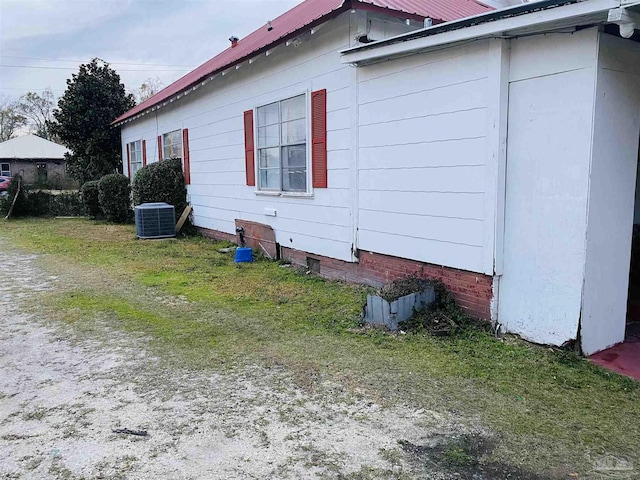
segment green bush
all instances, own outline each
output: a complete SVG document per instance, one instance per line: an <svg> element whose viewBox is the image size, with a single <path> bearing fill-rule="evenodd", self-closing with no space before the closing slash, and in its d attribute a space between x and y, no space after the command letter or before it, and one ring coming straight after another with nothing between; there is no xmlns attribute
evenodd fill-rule
<svg viewBox="0 0 640 480"><path fill-rule="evenodd" d="M98 198L100 207L106 219L107 220L116 223L126 223L132 220L131 199L131 189L128 177L121 174L110 174L102 177L98 185Z"/></svg>
<svg viewBox="0 0 640 480"><path fill-rule="evenodd" d="M60 193L54 193L42 191L32 191L28 193L28 216L80 216L84 215L84 209L79 191Z"/></svg>
<svg viewBox="0 0 640 480"><path fill-rule="evenodd" d="M81 216L85 215L85 211L80 192L78 191L74 191L70 192L60 193L56 195L52 195L50 206L49 215L56 216Z"/></svg>
<svg viewBox="0 0 640 480"><path fill-rule="evenodd" d="M81 190L83 204L86 214L95 219L101 216L102 212L99 201L99 189L98 187L99 181L88 181L82 185Z"/></svg>
<svg viewBox="0 0 640 480"><path fill-rule="evenodd" d="M35 217L44 216L48 216L50 209L53 195L52 194L39 191L29 191L28 194L28 215Z"/></svg>
<svg viewBox="0 0 640 480"><path fill-rule="evenodd" d="M10 208L16 194L19 182L21 185L21 189L13 209L11 217L29 216L29 205L26 188L20 175L15 175L12 179L7 190L7 195L0 197L0 209L2 216L6 216Z"/></svg>
<svg viewBox="0 0 640 480"><path fill-rule="evenodd" d="M133 182L133 197L134 205L138 205L144 203L165 202L175 207L175 213L177 218L181 215L187 205L186 195L187 191L182 167L182 163L180 159L168 159L161 162L149 164L138 171Z"/></svg>
<svg viewBox="0 0 640 480"><path fill-rule="evenodd" d="M31 216L35 217L44 216L80 216L84 215L84 209L79 191L72 191L61 193L33 190L23 184L11 216L14 217L20 217ZM0 213L5 217L9 210L17 189L18 177L16 174L9 186L7 194L0 197Z"/></svg>

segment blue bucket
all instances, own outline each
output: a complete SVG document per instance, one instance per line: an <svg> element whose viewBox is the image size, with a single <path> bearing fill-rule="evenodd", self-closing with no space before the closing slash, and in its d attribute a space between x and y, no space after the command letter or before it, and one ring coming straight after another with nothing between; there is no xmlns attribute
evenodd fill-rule
<svg viewBox="0 0 640 480"><path fill-rule="evenodd" d="M245 247L237 247L235 254L235 263L241 263L252 262L253 260L252 249Z"/></svg>

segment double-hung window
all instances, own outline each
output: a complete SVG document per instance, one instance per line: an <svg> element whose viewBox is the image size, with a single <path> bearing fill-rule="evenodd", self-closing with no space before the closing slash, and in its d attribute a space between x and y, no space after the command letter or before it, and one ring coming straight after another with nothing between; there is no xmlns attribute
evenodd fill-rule
<svg viewBox="0 0 640 480"><path fill-rule="evenodd" d="M162 158L165 159L177 158L182 159L183 154L182 151L182 130L174 130L176 131L169 132L162 135L162 145L163 147Z"/></svg>
<svg viewBox="0 0 640 480"><path fill-rule="evenodd" d="M10 165L9 163L0 163L0 175L5 176L11 176Z"/></svg>
<svg viewBox="0 0 640 480"><path fill-rule="evenodd" d="M133 179L138 171L142 168L143 164L142 151L142 143L139 139L138 141L130 142L129 144L130 166L130 178Z"/></svg>
<svg viewBox="0 0 640 480"><path fill-rule="evenodd" d="M307 192L307 109L306 94L258 107L256 111L257 121L256 127L257 139L258 186L260 191Z"/></svg>

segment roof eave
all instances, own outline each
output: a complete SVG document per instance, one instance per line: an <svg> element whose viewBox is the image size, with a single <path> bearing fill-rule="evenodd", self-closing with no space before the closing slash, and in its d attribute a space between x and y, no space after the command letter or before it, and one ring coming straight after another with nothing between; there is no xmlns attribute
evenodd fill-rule
<svg viewBox="0 0 640 480"><path fill-rule="evenodd" d="M220 68L200 77L170 97L166 99L150 105L143 110L132 115L124 114L110 124L114 127L120 126L124 124L165 106L169 103L171 103L192 91L204 85L217 76L226 71L251 59L264 54L276 47L285 43L290 40L299 36L302 32L313 29L319 25L329 21L352 8L351 1L346 0L340 7L321 17L307 24L264 46L259 48L236 60ZM152 96L149 100L153 100Z"/></svg>
<svg viewBox="0 0 640 480"><path fill-rule="evenodd" d="M303 32L323 24L352 9L365 10L383 13L387 15L419 21L423 21L425 17L416 13L406 12L378 6L354 0L343 0L341 6L264 46L259 48L244 56L219 68L199 77L195 80L169 97L154 102L154 97L148 98L149 105L141 110L132 114L126 112L111 123L112 127L118 127L166 106L209 82L219 75L265 53L290 40L297 37ZM434 25L444 24L444 20L440 18L432 18ZM163 95L161 90L156 96Z"/></svg>
<svg viewBox="0 0 640 480"><path fill-rule="evenodd" d="M341 62L357 65L374 63L392 58L430 50L436 47L485 38L507 38L520 35L526 30L526 34L545 31L553 28L554 24L567 26L567 19L574 19L575 26L589 24L606 24L609 11L620 6L620 0L545 0L483 14L437 25L369 44L341 51Z"/></svg>

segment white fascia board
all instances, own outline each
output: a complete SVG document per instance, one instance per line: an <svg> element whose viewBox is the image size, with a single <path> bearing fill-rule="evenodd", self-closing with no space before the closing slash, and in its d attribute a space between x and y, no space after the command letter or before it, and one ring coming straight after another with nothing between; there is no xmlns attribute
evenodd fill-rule
<svg viewBox="0 0 640 480"><path fill-rule="evenodd" d="M589 0L577 3L524 14L515 17L505 18L467 27L444 32L437 34L406 40L402 38L415 35L416 31L398 36L393 39L382 40L380 48L371 43L368 48L358 47L341 51L341 63L351 64L370 63L391 58L428 50L441 46L484 38L513 36L521 29L527 29L530 34L532 27L538 27L537 30L543 31L555 23L563 22L566 27L566 21L573 18L580 20L576 25L595 22L606 23L609 10L620 7L620 0ZM432 28L441 28L447 24L439 24L424 30ZM452 22L452 28L455 28L455 22ZM394 39L397 43L389 44Z"/></svg>

